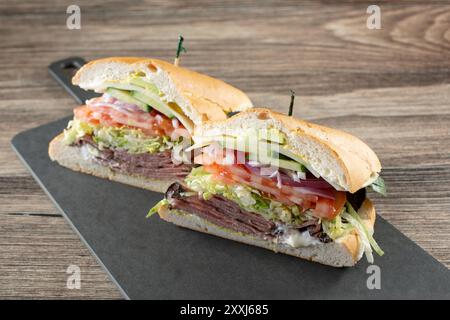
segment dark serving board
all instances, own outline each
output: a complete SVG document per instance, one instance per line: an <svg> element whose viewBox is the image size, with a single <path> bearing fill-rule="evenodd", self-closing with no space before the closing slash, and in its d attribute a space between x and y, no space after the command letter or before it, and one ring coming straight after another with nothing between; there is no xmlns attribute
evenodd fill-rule
<svg viewBox="0 0 450 320"><path fill-rule="evenodd" d="M441 264L379 216L375 228L376 238L386 254L382 257L375 256L375 263L381 270L381 289L368 290L366 283L370 275L366 273L368 265L364 257L355 267L337 269L269 251L181 228L163 221L156 215L146 220L147 211L162 198L162 194L146 191L87 175L73 172L50 161L47 152L48 142L66 126L69 117L19 134L12 140L13 147L33 175L121 290L126 298L139 299L314 299L322 298L341 299L390 299L394 298L421 299L450 299L450 272Z"/></svg>

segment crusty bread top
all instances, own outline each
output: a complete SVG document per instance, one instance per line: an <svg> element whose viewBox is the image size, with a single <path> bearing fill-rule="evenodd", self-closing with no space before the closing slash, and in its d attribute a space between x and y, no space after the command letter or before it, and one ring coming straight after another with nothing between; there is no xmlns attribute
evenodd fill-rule
<svg viewBox="0 0 450 320"><path fill-rule="evenodd" d="M83 89L101 92L105 90L104 82L111 81L121 81L127 79L131 73L139 71L145 73L146 77L153 81L158 88L165 96L168 101L175 102L192 121L197 124L205 120L219 120L226 119L226 113L234 111L241 111L252 107L252 103L244 92L222 81L172 64L158 59L129 57L112 57L92 61L82 67L72 79L73 84L78 85Z"/></svg>
<svg viewBox="0 0 450 320"><path fill-rule="evenodd" d="M374 181L378 176L381 166L378 158L371 148L359 139L345 132L329 128L298 119L262 108L254 108L238 114L226 120L214 122L206 122L194 130L194 140L201 140L206 139L210 136L226 135L241 136L249 129L260 129L275 128L286 134L287 144L287 149L300 157L315 171L337 189L348 191L353 193Z"/></svg>

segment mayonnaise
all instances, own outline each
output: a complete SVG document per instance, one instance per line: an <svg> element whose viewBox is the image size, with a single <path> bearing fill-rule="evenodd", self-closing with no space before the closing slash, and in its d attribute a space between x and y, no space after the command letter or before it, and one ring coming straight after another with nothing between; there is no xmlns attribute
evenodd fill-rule
<svg viewBox="0 0 450 320"><path fill-rule="evenodd" d="M284 244L286 244L294 248L303 247L319 244L321 243L319 240L311 236L308 231L301 232L296 229L289 229L285 231L285 233L280 237L279 241Z"/></svg>

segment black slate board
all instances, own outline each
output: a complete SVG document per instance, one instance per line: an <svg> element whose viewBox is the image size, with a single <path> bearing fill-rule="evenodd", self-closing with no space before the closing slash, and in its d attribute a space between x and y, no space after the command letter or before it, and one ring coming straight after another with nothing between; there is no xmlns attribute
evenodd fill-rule
<svg viewBox="0 0 450 320"><path fill-rule="evenodd" d="M47 154L48 142L65 127L70 118L66 118L19 134L12 140L13 147L36 179L122 291L125 298L138 299L330 299L450 299L450 272L442 265L383 219L378 217L375 230L377 240L386 253L383 257L375 256L375 262L381 269L381 289L369 290L366 285L368 264L364 257L356 267L337 269L269 251L181 228L163 221L156 216L146 219L147 210L162 198L162 194L146 191L71 171L51 162Z"/></svg>

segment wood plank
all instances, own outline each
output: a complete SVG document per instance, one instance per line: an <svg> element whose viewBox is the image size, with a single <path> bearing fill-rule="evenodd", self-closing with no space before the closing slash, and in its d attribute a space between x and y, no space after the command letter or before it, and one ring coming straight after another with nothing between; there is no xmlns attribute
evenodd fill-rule
<svg viewBox="0 0 450 320"><path fill-rule="evenodd" d="M116 299L121 297L119 291L111 282L83 244L61 216L25 214L20 213L14 214L2 214L0 228L0 297L5 298L93 298ZM73 264L79 265L81 273L81 290L74 289L70 290L66 286L68 274L66 273L68 266Z"/></svg>

